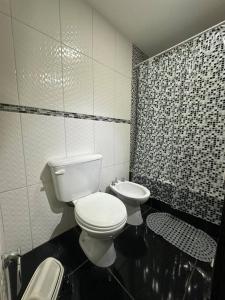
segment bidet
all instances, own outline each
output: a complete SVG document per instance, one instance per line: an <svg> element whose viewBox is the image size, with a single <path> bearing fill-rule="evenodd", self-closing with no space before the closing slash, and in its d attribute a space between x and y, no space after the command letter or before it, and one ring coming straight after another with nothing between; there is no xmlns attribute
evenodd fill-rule
<svg viewBox="0 0 225 300"><path fill-rule="evenodd" d="M141 213L140 205L144 203L148 200L150 196L150 192L148 189L141 185L129 181L125 181L115 180L110 186L111 190L115 193L117 197L123 201L126 207L127 211L128 218L127 219L127 223L131 225L139 225L143 223L143 219Z"/></svg>

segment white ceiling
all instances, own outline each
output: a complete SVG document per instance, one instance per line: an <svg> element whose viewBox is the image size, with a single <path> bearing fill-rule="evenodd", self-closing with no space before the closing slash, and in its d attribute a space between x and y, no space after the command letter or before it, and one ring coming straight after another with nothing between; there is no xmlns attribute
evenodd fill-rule
<svg viewBox="0 0 225 300"><path fill-rule="evenodd" d="M224 20L225 20L225 0L86 0L89 4L101 13L118 29L147 54L151 56L162 51Z"/></svg>

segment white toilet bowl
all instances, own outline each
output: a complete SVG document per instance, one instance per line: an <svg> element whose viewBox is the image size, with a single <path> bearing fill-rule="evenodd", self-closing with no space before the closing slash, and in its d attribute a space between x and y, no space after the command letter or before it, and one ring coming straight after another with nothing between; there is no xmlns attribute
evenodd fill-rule
<svg viewBox="0 0 225 300"><path fill-rule="evenodd" d="M102 155L98 154L88 154L50 160L48 163L50 167L57 200L65 203L69 203L73 202L74 206L75 218L82 231L79 240L80 245L89 260L96 265L102 267L107 267L113 263L116 257L114 246L113 239L122 229L125 225L127 220L127 213L125 205L118 198L108 194L98 192L99 188L102 160Z"/></svg>
<svg viewBox="0 0 225 300"><path fill-rule="evenodd" d="M123 201L126 207L127 211L128 218L127 219L127 223L133 225L139 225L143 223L143 219L142 217L140 205L144 203L148 200L150 196L150 192L148 189L141 185L128 181L118 181L115 183L110 185L111 190L115 193L117 197Z"/></svg>
<svg viewBox="0 0 225 300"><path fill-rule="evenodd" d="M120 232L127 222L127 214L125 205L117 198L109 194L100 192L97 192L73 201L75 207L74 211L77 224L82 228L82 231L79 240L80 245L88 259L97 266L102 267L108 267L115 261L116 255L113 239Z"/></svg>

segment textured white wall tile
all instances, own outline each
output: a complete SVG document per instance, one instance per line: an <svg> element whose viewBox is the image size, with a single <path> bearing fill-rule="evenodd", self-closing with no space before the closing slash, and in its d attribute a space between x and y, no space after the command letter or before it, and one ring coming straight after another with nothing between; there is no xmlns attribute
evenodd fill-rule
<svg viewBox="0 0 225 300"><path fill-rule="evenodd" d="M132 43L118 32L116 32L116 52L115 65L115 69L120 72L126 76L131 78L132 64Z"/></svg>
<svg viewBox="0 0 225 300"><path fill-rule="evenodd" d="M113 68L115 67L115 46L116 32L114 28L97 12L94 9L93 16L93 57L100 62Z"/></svg>
<svg viewBox="0 0 225 300"><path fill-rule="evenodd" d="M67 155L69 156L81 154L93 153L94 151L94 122L91 120L71 119L67 118L66 120L65 118L66 133Z"/></svg>
<svg viewBox="0 0 225 300"><path fill-rule="evenodd" d="M126 178L124 179L129 180L129 162L127 163L116 165L114 167L115 176L119 179Z"/></svg>
<svg viewBox="0 0 225 300"><path fill-rule="evenodd" d="M0 0L0 11L7 14L10 14L10 9L9 0Z"/></svg>
<svg viewBox="0 0 225 300"><path fill-rule="evenodd" d="M15 63L13 45L11 22L11 18L0 13L0 45L1 43L0 52L0 102L14 104L18 104L17 86L16 79Z"/></svg>
<svg viewBox="0 0 225 300"><path fill-rule="evenodd" d="M131 112L131 80L128 78L123 76L118 73L115 73L116 80L115 81L115 117L118 118L130 120Z"/></svg>
<svg viewBox="0 0 225 300"><path fill-rule="evenodd" d="M85 1L79 0L61 0L60 5L61 24L62 36L62 42L71 47L91 57L92 55L92 8L85 3Z"/></svg>
<svg viewBox="0 0 225 300"><path fill-rule="evenodd" d="M11 0L12 11L12 15L23 22L33 27L38 30L47 34L58 40L60 39L59 11L59 0L19 0Z"/></svg>
<svg viewBox="0 0 225 300"><path fill-rule="evenodd" d="M41 184L35 185L28 187L29 203L30 209L31 223L31 227L33 243L33 247L36 247L44 243L54 237L60 234L68 229L68 218L74 220L73 208L71 208L71 212L70 214L63 203L56 200L54 190L51 181L43 185Z"/></svg>
<svg viewBox="0 0 225 300"><path fill-rule="evenodd" d="M0 256L4 253L5 253L6 250L5 239L3 225L3 221L2 217L1 206L0 208ZM1 269L2 264L0 267L0 271ZM0 260L1 262L1 257Z"/></svg>
<svg viewBox="0 0 225 300"><path fill-rule="evenodd" d="M34 248L75 225L74 213L72 209L56 201L51 181L51 176L46 162L53 157L62 157L66 155L66 147L68 156L79 154L99 152L104 155L100 188L103 192L116 177L127 177L128 170L129 150L129 125L90 120L66 119L55 117L21 114L22 129L31 219L29 219L29 212L27 191L24 187L13 191L0 193L0 205L3 216L7 250L14 250L21 246L23 253L32 249L31 230L32 229ZM130 50L130 43L114 30L96 11L92 17L92 8L83 1L79 0L61 0L59 13L59 0L40 1L30 0L12 0L12 7L13 15L19 20L54 38L59 40L59 16L61 15L63 43L69 46L63 45L63 61L65 110L70 111L107 116L128 118L128 79L117 74L108 67L115 68L121 73L128 77L131 69ZM14 20L13 23L20 104L59 110L63 109L61 50L60 43L37 31ZM0 161L0 191L26 186L26 181L19 113L0 113L0 138L1 142ZM17 104L18 100L10 19L0 13L0 36L1 40L0 59L0 102ZM0 0L0 10L10 14L9 5L7 0ZM94 62L94 69L91 59L93 52L96 60L102 63ZM95 49L92 51L92 37ZM92 35L92 18L93 22L93 36ZM45 183L40 183L41 178Z"/></svg>
<svg viewBox="0 0 225 300"><path fill-rule="evenodd" d="M103 165L104 167L113 165L114 163L114 127L113 123L109 122L97 121L95 121L95 153L99 153L103 155Z"/></svg>
<svg viewBox="0 0 225 300"><path fill-rule="evenodd" d="M94 114L102 116L114 117L114 105L115 83L114 76L115 72L101 64L94 62Z"/></svg>
<svg viewBox="0 0 225 300"><path fill-rule="evenodd" d="M20 118L19 114L7 112L0 112L0 167L0 192L20 187L24 187L26 184L25 170L22 143L21 127L20 122Z"/></svg>
<svg viewBox="0 0 225 300"><path fill-rule="evenodd" d="M6 251L5 238L3 228L3 223L1 209L0 207L0 281L1 285L0 292L0 299L2 300L7 299L7 290L6 283L4 279L4 274L2 266L3 266L1 257Z"/></svg>
<svg viewBox="0 0 225 300"><path fill-rule="evenodd" d="M63 110L62 78L61 51L60 43L59 43L43 34L36 31L16 21L13 21L14 38L17 70L19 95L21 104L26 105L45 108Z"/></svg>
<svg viewBox="0 0 225 300"><path fill-rule="evenodd" d="M65 110L75 112L87 114L93 114L93 80L92 59L73 49L65 46L63 48L63 74L64 96L64 100Z"/></svg>
<svg viewBox="0 0 225 300"><path fill-rule="evenodd" d="M110 191L109 186L112 182L113 181L114 181L116 176L115 175L115 171L114 166L109 166L111 167L105 167L102 169L100 185L100 191L104 192L106 191Z"/></svg>
<svg viewBox="0 0 225 300"><path fill-rule="evenodd" d="M21 189L19 189L3 193L0 194L0 203L2 212L4 231L5 235L6 249L8 251L13 251L20 247L23 254L31 250L32 246L30 226L29 211L27 195L27 191L25 187Z"/></svg>
<svg viewBox="0 0 225 300"><path fill-rule="evenodd" d="M114 123L115 129L115 164L119 164L124 163L129 161L130 155L130 124Z"/></svg>
<svg viewBox="0 0 225 300"><path fill-rule="evenodd" d="M64 123L64 119L60 117L54 117L35 115L30 115L22 114L22 127L24 147L27 179L28 185L38 183L42 180L46 181L51 178L49 168L46 164L50 158L55 157L65 157L65 138Z"/></svg>

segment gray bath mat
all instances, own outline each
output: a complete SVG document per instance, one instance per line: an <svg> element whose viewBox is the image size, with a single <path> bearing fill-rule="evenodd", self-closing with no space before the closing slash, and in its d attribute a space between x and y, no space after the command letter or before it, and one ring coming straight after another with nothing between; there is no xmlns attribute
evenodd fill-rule
<svg viewBox="0 0 225 300"><path fill-rule="evenodd" d="M207 262L211 262L215 256L217 244L210 236L201 230L197 229L185 222L167 213L153 213L148 216L146 221L148 226L152 231L161 236L170 243L189 255L201 261Z"/></svg>

